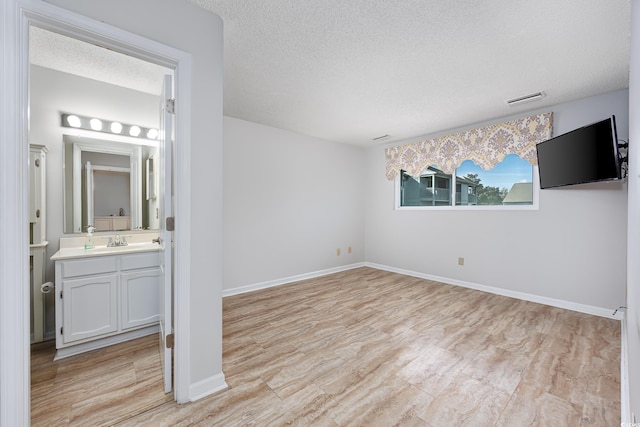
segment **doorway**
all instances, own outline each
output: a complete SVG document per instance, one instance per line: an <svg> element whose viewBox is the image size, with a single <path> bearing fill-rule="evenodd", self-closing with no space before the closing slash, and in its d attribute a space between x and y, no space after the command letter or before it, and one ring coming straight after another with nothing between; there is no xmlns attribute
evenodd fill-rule
<svg viewBox="0 0 640 427"><path fill-rule="evenodd" d="M153 128L159 128L162 83L164 75L172 74L173 70L104 48L39 26L31 25L29 29L30 87L30 144L37 141L48 147L46 190L48 197L47 239L50 243L47 260L57 251L59 238L72 236L83 228L64 229L64 225L70 222L73 211L69 206L85 206L88 200L75 200L76 192L64 184L63 171L71 172L72 166L64 161L73 150L87 154L86 163L94 162L93 170L97 173L106 169L112 176L115 169L127 169L126 187L136 182L142 185L143 170L137 170L136 179L130 180L128 166L142 163L139 154L136 162L129 162L135 156L127 156L123 165L117 162L113 146L120 143L123 152L140 153L147 158L158 154L159 144L148 138L137 140L131 137L60 127L60 112L96 117ZM133 191L124 198L117 198L114 183L104 182L108 186L107 197L90 200L107 221L129 218L132 204L143 204L150 212L153 200L141 199L144 192L142 188L135 192L140 200L127 203ZM32 406L33 416L40 416L43 410L47 413L48 400L41 393L42 383L35 380L47 372L47 364L34 363L32 367L36 389L32 389ZM115 372L124 366L110 366L101 361L100 350L79 357L86 368L84 375L93 376L107 368ZM54 338L58 332L55 325L54 306L54 293L49 293L46 300L45 338ZM131 360L123 367L144 365L154 366L149 360L149 351L143 352L135 350L141 344L137 340L131 342ZM74 405L82 405L87 401L102 399L87 393L74 397ZM159 395L148 399L151 404L165 401L161 386L156 390ZM126 359L127 345L118 345L118 359ZM46 277L53 282L54 265L48 260ZM56 367L75 366L73 361L55 361ZM127 228L130 233L146 233L135 226ZM61 378L57 378L53 383L73 387ZM132 387L136 384L124 382L119 387ZM51 389L46 394L67 394ZM95 179L93 189L98 190L100 181ZM108 216L119 211L127 216ZM93 367L94 363L102 366L97 370ZM138 378L141 372L135 371Z"/></svg>
<svg viewBox="0 0 640 427"><path fill-rule="evenodd" d="M65 198L66 188L56 188L55 184L63 182L60 167L64 168L62 149L64 136L59 133L70 129L62 129L58 121L53 132L41 131L48 126L38 121L44 115L50 120L58 113L52 113L51 105L41 105L42 98L56 103L53 109L75 113L94 115L157 128L160 120L160 105L166 104L159 94L163 90L164 76L174 74L173 69L96 45L95 39L92 43L85 42L81 35L67 33L68 29L54 24L30 23L29 28L31 77L30 82L30 144L36 139L54 146L49 151L51 176L45 181L55 189L51 191L50 206L58 206L48 211L58 213L53 215L47 237L53 244L47 259L57 250L57 241L69 230L63 230L62 225L69 221L59 219L65 216L65 206L61 206L60 200ZM159 155L172 158L174 149L169 145L163 150L161 138L160 144L141 142L137 150L149 153L151 157ZM58 91L56 96L36 98L33 78L36 74L52 88ZM104 106L108 104L105 98L114 98L113 91L121 94L124 90L133 93L116 106L109 105L115 117ZM145 117L139 115L143 103L138 98L151 98L152 107ZM72 97L65 97L64 91L84 94L84 99L79 102L68 102ZM103 85L97 92L84 93L83 89L78 90L78 86L82 87ZM52 329L53 317L49 314L48 337L57 335L56 327ZM55 84L70 79L84 79L79 85ZM170 201L174 193L169 186L169 191L159 194L160 200L165 193ZM116 141L129 143L126 137L110 137ZM53 278L53 265L49 262L48 277ZM54 311L55 306L50 299L48 314ZM41 106L50 110L44 114L39 111ZM87 102L87 97L96 99L92 104ZM144 203L156 203L145 197ZM148 192L138 191L140 197ZM143 182L141 174L136 181ZM152 82L147 86L143 86L146 81ZM93 63L86 58L94 58ZM149 123L149 115L154 117ZM98 152L105 151L97 147ZM75 133L81 137L86 135ZM131 80L130 76L138 77ZM89 130L88 135L94 136Z"/></svg>
<svg viewBox="0 0 640 427"><path fill-rule="evenodd" d="M191 284L189 260L191 252L189 239L192 193L188 168L191 158L191 55L183 51L64 9L46 2L31 0L13 0L4 2L0 12L0 20L3 24L0 42L4 53L1 60L4 71L1 82L3 95L0 99L0 162L2 166L0 177L0 204L10 208L0 212L0 226L3 236L0 242L0 281L3 285L3 297L0 301L0 405L0 425L29 425L29 257L29 233L24 220L28 214L28 140L28 77L29 72L28 49L28 28L33 25L74 36L132 56L175 69L176 75L176 131L174 148L180 161L174 168L174 200L177 207L175 242L176 267L174 273L181 286L176 288L175 295L181 303L175 307L174 316L177 320L174 355L175 367L175 398L180 403L190 401L190 374L189 317L191 301L189 297Z"/></svg>

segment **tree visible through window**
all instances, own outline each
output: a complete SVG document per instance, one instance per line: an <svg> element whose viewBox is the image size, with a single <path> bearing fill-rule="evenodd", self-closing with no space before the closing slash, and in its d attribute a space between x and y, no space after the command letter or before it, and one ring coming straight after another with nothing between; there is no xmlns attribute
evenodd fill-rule
<svg viewBox="0 0 640 427"><path fill-rule="evenodd" d="M402 170L401 181L400 206L452 206L455 199L455 206L472 206L533 205L533 166L527 161L522 159L517 155L513 154L508 156L492 170L485 171L470 160L464 161L456 170L455 176L446 174L435 166L431 166L418 177L412 177ZM455 193L451 192L455 187Z"/></svg>

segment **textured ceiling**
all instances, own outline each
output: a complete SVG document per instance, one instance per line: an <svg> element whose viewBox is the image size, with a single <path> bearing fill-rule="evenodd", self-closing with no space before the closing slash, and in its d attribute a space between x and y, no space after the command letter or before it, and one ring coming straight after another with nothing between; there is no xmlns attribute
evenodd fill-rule
<svg viewBox="0 0 640 427"><path fill-rule="evenodd" d="M160 66L55 33L31 26L30 29L29 52L31 64L57 70L63 72L89 78L155 95L160 95L164 74L172 74L172 71Z"/></svg>
<svg viewBox="0 0 640 427"><path fill-rule="evenodd" d="M340 142L371 145L374 137L387 134L391 137L384 142L441 131L565 101L628 87L630 36L630 0L325 0L191 0L196 4L221 16L224 22L225 97L224 108L227 115ZM548 95L541 101L510 108L504 101L539 91Z"/></svg>
<svg viewBox="0 0 640 427"><path fill-rule="evenodd" d="M196 5L220 15L224 22L224 111L226 115L329 140L366 146L377 144L371 139L386 134L391 136L378 144L469 125L555 104L628 87L630 36L630 0L459 0L191 0ZM126 72L108 66L105 58L94 61L108 76L100 79L129 87L121 80L135 75L137 68L125 67ZM541 91L547 95L541 100L510 107L506 100ZM78 72L80 65L77 61L67 72Z"/></svg>

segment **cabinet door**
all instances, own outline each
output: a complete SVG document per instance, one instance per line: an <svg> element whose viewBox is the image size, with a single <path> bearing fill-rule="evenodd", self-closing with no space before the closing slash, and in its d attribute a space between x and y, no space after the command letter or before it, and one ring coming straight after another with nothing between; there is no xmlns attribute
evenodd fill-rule
<svg viewBox="0 0 640 427"><path fill-rule="evenodd" d="M30 197L29 201L30 207L29 212L30 220L29 218L30 223L37 223L39 219L39 214L37 215L40 209L41 185L40 164L41 160L39 151L32 151L30 153L29 171L30 193Z"/></svg>
<svg viewBox="0 0 640 427"><path fill-rule="evenodd" d="M152 269L136 270L121 273L121 329L125 329L143 326L159 322L160 300L160 268L154 268Z"/></svg>
<svg viewBox="0 0 640 427"><path fill-rule="evenodd" d="M91 224L96 228L96 231L111 231L112 229L112 222L110 217L94 217L94 220L95 224Z"/></svg>
<svg viewBox="0 0 640 427"><path fill-rule="evenodd" d="M31 228L31 236L30 243L37 244L46 242L46 154L48 150L46 146L31 144L29 158L29 181L30 185L29 214L29 220Z"/></svg>
<svg viewBox="0 0 640 427"><path fill-rule="evenodd" d="M118 216L116 217L112 217L112 230L116 231L129 230L131 229L130 217Z"/></svg>
<svg viewBox="0 0 640 427"><path fill-rule="evenodd" d="M117 290L118 276L116 272L97 276L85 277L74 279L63 279L63 286L62 307L63 313L63 328L62 335L64 344L114 332L118 330L117 319L118 308L117 303Z"/></svg>

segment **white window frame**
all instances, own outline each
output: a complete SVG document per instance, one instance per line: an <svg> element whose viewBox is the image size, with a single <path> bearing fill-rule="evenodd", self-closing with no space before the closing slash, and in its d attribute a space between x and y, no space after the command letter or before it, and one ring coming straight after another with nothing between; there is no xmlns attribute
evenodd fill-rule
<svg viewBox="0 0 640 427"><path fill-rule="evenodd" d="M539 183L539 174L538 165L532 166L533 194L533 199L532 204L528 205L459 205L437 206L400 206L401 198L401 173L395 178L394 183L395 203L394 201L395 210L406 211L442 211L453 210L458 211L462 210L477 211L526 211L539 210L539 194L540 190ZM455 171L452 175L451 186L452 200L455 201L456 176Z"/></svg>

